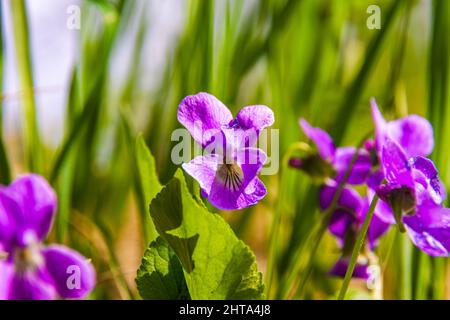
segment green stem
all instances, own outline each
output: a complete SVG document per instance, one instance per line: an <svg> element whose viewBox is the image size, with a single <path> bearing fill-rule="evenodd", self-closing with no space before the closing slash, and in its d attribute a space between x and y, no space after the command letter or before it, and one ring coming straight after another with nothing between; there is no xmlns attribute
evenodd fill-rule
<svg viewBox="0 0 450 320"><path fill-rule="evenodd" d="M33 91L32 68L29 41L29 30L25 2L24 0L12 0L10 4L14 35L16 59L21 89L23 95L24 115L24 139L26 163L31 171L41 173L41 152L40 154L41 145L36 114L36 109Z"/></svg>
<svg viewBox="0 0 450 320"><path fill-rule="evenodd" d="M3 140L3 104L3 98L0 101L0 183L6 185L10 183L11 179L10 167L9 162L7 155L6 147ZM3 91L4 69L4 45L3 22L3 1L0 5L0 58L0 91Z"/></svg>
<svg viewBox="0 0 450 320"><path fill-rule="evenodd" d="M378 201L378 197L375 193L375 195L371 202L369 209L367 213L362 227L360 231L352 253L349 265L347 269L343 283L340 291L338 296L338 300L343 300L347 291L348 287L354 271L361 249L363 246L365 239L376 205Z"/></svg>
<svg viewBox="0 0 450 320"><path fill-rule="evenodd" d="M305 269L304 275L300 282L297 290L295 296L300 296L303 292L312 270L314 262L314 258L324 235L332 215L337 205L338 199L339 199L349 177L352 169L357 160L359 151L362 147L364 143L372 133L372 131L363 137L359 143L353 156L346 170L342 179L339 184L336 192L329 207L324 213L321 223L317 232L313 232L312 234L317 234L316 238L308 238L310 239L314 239L313 246L308 263ZM304 246L302 246L294 253L294 259L291 260L293 268L289 267L287 273L287 278L282 283L281 290L281 295L282 299L286 299L290 291L285 289L289 284L293 283L299 272L301 267L299 263L296 263L300 258L303 253ZM307 239L306 243L311 243Z"/></svg>
<svg viewBox="0 0 450 320"><path fill-rule="evenodd" d="M274 219L272 225L269 241L269 250L267 262L266 273L266 294L269 298L271 287L272 287L273 277L276 265L275 262L277 259L276 254L276 250L278 247L278 239L279 235L282 213L282 202L280 198L277 202L277 206L274 215ZM290 156L296 151L302 151L306 153L311 153L312 151L311 147L306 143L302 142L298 142L291 145L283 158L282 165L283 165L281 175L285 172L287 167ZM280 195L284 193L280 191ZM282 181L283 177L279 180Z"/></svg>
<svg viewBox="0 0 450 320"><path fill-rule="evenodd" d="M327 211L322 220L320 226L319 230L316 237L313 242L313 248L311 252L309 261L303 273L303 277L300 282L295 293L294 297L300 297L304 291L304 289L312 272L314 264L315 259L314 258L316 254L322 239L326 231L333 212L335 207L337 203L337 199L336 202L333 206L333 210ZM339 191L339 197L335 198L339 199L341 193L343 188ZM344 184L341 185L344 186Z"/></svg>

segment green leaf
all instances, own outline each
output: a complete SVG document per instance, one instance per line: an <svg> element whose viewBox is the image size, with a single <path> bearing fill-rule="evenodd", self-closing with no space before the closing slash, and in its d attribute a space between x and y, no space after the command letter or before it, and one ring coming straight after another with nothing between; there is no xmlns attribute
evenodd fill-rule
<svg viewBox="0 0 450 320"><path fill-rule="evenodd" d="M137 272L136 282L139 293L143 299L154 300L175 300L173 299L184 300L189 299L189 294L184 277L182 267L178 258L165 240L159 237L152 242L144 254L140 267Z"/></svg>
<svg viewBox="0 0 450 320"><path fill-rule="evenodd" d="M182 171L178 170L172 180L162 190L151 203L150 209L151 215L158 232L170 245L176 253L182 264L188 289L192 299L263 299L264 286L262 282L262 274L258 272L255 257L249 248L243 242L238 239L230 227L219 215L210 213L194 199L188 190Z"/></svg>
<svg viewBox="0 0 450 320"><path fill-rule="evenodd" d="M147 209L150 203L161 190L162 188L157 175L156 170L155 160L147 146L142 135L139 135L136 140L136 159L139 172L142 190L144 195L144 199L146 204Z"/></svg>

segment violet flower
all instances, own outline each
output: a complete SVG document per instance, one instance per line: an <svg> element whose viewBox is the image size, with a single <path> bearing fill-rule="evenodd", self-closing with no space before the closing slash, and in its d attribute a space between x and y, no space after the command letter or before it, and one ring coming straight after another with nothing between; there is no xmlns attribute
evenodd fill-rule
<svg viewBox="0 0 450 320"><path fill-rule="evenodd" d="M328 230L337 238L338 244L342 250L342 255L330 271L329 274L344 278L348 265L359 231L362 226L373 196L364 197L350 187L344 187L340 196L337 202L336 208L332 213L330 220ZM372 252L378 244L378 240L389 229L390 225L379 218L375 213L368 228L368 239L362 252L359 257L352 277L367 280L370 276L369 266L374 263L375 256ZM334 181L329 181L320 189L320 207L322 211L327 210L330 206L338 188L338 184Z"/></svg>
<svg viewBox="0 0 450 320"><path fill-rule="evenodd" d="M441 206L446 194L445 188L438 176L438 172L432 161L426 158L433 150L434 143L432 126L427 120L417 115L413 115L389 122L385 121L374 99L371 100L372 114L375 125L376 149L380 162L381 170L375 173L378 177L368 179L369 188L375 190L380 197L379 206L389 207L390 213L385 209L384 219L397 223L401 231L406 231L414 244L423 251L432 256L448 256L450 251L450 210ZM381 184L384 178L388 183Z"/></svg>
<svg viewBox="0 0 450 320"><path fill-rule="evenodd" d="M95 270L89 261L74 250L61 245L53 245L45 246L42 242L50 230L56 210L57 200L54 191L42 177L30 173L19 178L10 185L0 187L0 252L3 252L3 260L0 256L0 299L23 299L27 300L65 298L73 299L85 297L95 285Z"/></svg>
<svg viewBox="0 0 450 320"><path fill-rule="evenodd" d="M257 203L266 195L266 188L257 175L265 162L267 157L263 151L255 147L260 131L274 123L274 115L269 107L261 105L249 106L242 108L234 119L228 108L214 96L207 93L199 93L183 99L179 106L178 113L178 121L185 126L195 140L209 153L195 158L182 166L185 171L199 182L202 193L215 207L225 210L241 209Z"/></svg>
<svg viewBox="0 0 450 320"><path fill-rule="evenodd" d="M432 256L449 256L450 250L450 209L442 207L442 203L445 198L446 193L443 185L439 179L437 170L432 161L421 156L414 157L409 159L401 147L391 139L386 138L383 145L380 159L387 183L379 186L376 191L382 200L389 204L391 208L396 221L402 231L406 230L413 243L421 250Z"/></svg>
<svg viewBox="0 0 450 320"><path fill-rule="evenodd" d="M331 138L328 133L321 129L316 127L312 127L306 120L302 118L299 123L306 136L314 143L317 149L317 154L313 154L302 158L294 157L289 160L290 166L304 171L322 182L328 178L332 178L337 181L341 181L356 151L356 147L344 147L336 148ZM351 184L363 184L370 173L372 162L369 154L366 150L361 149L353 166L349 176L347 182Z"/></svg>

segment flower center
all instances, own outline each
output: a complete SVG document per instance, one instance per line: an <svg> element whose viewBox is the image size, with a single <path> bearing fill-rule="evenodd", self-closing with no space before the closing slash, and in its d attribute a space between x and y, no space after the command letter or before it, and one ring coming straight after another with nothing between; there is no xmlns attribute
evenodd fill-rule
<svg viewBox="0 0 450 320"><path fill-rule="evenodd" d="M226 187L231 190L236 191L239 189L242 184L244 180L244 175L242 170L239 165L235 164L237 163L234 163L230 164L223 164L219 169L217 173L220 180L224 183L225 187Z"/></svg>
<svg viewBox="0 0 450 320"><path fill-rule="evenodd" d="M31 269L32 270L39 266L43 263L43 258L40 252L38 243L33 243L27 247L21 248L16 248L14 251L14 262L16 270L20 272L26 271Z"/></svg>

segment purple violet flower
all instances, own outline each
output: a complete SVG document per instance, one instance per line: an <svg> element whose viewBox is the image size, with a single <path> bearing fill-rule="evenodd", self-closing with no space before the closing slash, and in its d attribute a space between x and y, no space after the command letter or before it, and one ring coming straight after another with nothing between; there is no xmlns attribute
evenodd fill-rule
<svg viewBox="0 0 450 320"><path fill-rule="evenodd" d="M360 229L363 223L373 196L362 197L360 194L350 187L344 187L340 196L337 202L336 208L332 213L329 224L329 231L337 238L338 244L342 250L342 256L329 273L336 276L344 277L353 248ZM370 264L371 251L377 246L379 238L389 229L390 225L378 217L378 214L374 214L368 229L368 240L364 250L358 260L353 276L355 278L368 279L369 275L368 269ZM328 209L337 190L338 184L334 181L328 181L327 184L323 185L320 191L320 207L322 211Z"/></svg>
<svg viewBox="0 0 450 320"><path fill-rule="evenodd" d="M0 187L0 252L4 253L0 260L0 300L9 299L14 300L23 299L28 300L64 298L75 299L84 297L91 291L95 284L95 270L88 260L75 251L61 245L54 245L44 246L42 242L50 230L56 210L57 200L54 191L42 177L30 173L19 178L10 185Z"/></svg>
<svg viewBox="0 0 450 320"><path fill-rule="evenodd" d="M289 161L290 166L303 170L314 177L318 177L322 181L326 178L334 178L337 182L341 181L356 151L356 147L344 147L336 148L331 138L328 133L321 129L316 127L312 127L306 120L302 118L299 123L306 136L313 141L316 146L318 154L308 156L304 158L293 157ZM372 161L369 154L365 149L361 149L349 175L347 182L351 184L363 184L370 173L372 165Z"/></svg>
<svg viewBox="0 0 450 320"><path fill-rule="evenodd" d="M383 168L387 183L379 186L376 191L382 200L389 204L396 222L402 231L406 230L413 243L423 251L432 256L449 256L450 250L450 209L442 207L442 203L445 198L446 193L443 185L439 179L437 170L432 161L421 156L408 159L402 148L393 140L386 138L383 145L380 160Z"/></svg>
<svg viewBox="0 0 450 320"><path fill-rule="evenodd" d="M234 120L229 109L220 101L212 95L205 93L199 93L183 99L179 106L178 113L178 121L185 126L196 142L200 144L209 153L195 158L188 163L183 164L183 169L190 175L199 182L203 195L208 198L212 205L220 209L227 210L241 209L257 203L266 195L266 188L257 175L266 161L266 154L260 149L254 147L257 141L260 131L274 123L274 115L271 109L263 105L248 106L241 109Z"/></svg>
<svg viewBox="0 0 450 320"><path fill-rule="evenodd" d="M413 115L389 122L385 121L374 99L371 100L372 114L375 125L375 144L381 168L368 179L369 190L375 190L381 198L378 205L383 207L383 219L392 223L397 223L401 231L406 231L414 244L423 251L432 256L450 256L450 209L441 207L446 195L445 188L438 176L438 172L432 161L426 158L432 151L434 143L432 126L427 120L417 115ZM384 179L387 184L381 184Z"/></svg>

